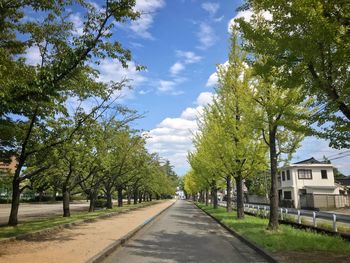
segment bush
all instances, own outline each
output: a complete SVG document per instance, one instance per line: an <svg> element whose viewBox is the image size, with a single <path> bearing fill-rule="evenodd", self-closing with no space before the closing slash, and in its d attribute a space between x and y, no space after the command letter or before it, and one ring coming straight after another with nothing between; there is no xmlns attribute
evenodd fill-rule
<svg viewBox="0 0 350 263"><path fill-rule="evenodd" d="M95 207L98 208L102 208L107 207L107 200L103 199L99 199L95 201Z"/></svg>

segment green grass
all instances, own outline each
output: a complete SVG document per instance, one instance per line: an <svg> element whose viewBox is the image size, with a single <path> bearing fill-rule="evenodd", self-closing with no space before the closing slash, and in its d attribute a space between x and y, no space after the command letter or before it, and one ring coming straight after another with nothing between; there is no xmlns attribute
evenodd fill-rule
<svg viewBox="0 0 350 263"><path fill-rule="evenodd" d="M26 234L34 232L41 230L47 229L61 225L87 219L94 219L100 216L116 212L124 212L158 203L163 201L154 201L150 202L147 202L134 205L126 205L122 207L116 207L112 209L107 210L107 209L100 210L93 212L78 212L74 213L69 217L64 217L60 216L44 219L37 220L21 223L14 227L4 226L0 227L0 240L6 238L17 236L22 234Z"/></svg>
<svg viewBox="0 0 350 263"><path fill-rule="evenodd" d="M247 215L246 214L244 220L238 220L235 212L227 213L225 208L219 207L217 210L199 203L198 206L219 220L223 223L243 236L271 252L294 251L298 251L302 252L309 251L318 251L338 253L342 254L346 253L350 253L350 243L338 237L329 236L313 232L309 230L300 230L287 225L280 225L278 231L274 232L267 230L266 227L269 220Z"/></svg>

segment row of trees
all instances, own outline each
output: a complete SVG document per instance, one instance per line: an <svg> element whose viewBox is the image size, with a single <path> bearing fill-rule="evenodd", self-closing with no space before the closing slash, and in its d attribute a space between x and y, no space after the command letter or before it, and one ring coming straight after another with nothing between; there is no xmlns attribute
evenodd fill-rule
<svg viewBox="0 0 350 263"><path fill-rule="evenodd" d="M63 216L70 216L69 204L72 196L79 194L85 196L90 202L89 211L94 211L98 196L103 196L106 200L106 208L111 209L113 205L112 199L117 196L119 206L123 206L123 198L127 197L129 205L133 197L134 204L146 200L165 198L174 194L177 181L177 176L172 170L169 162L163 163L157 155L148 153L145 147L145 137L140 135L137 131L133 130L122 121L118 121L114 116L108 120L98 121L92 119L86 122L74 135L70 140L48 150L44 156L34 155L27 162L28 166L23 172L23 177L35 170L42 169L39 175L32 176L22 184L21 190L29 188L40 194L44 192L61 193L63 200ZM63 130L60 126L60 137L66 133L70 133L73 126L66 126Z"/></svg>
<svg viewBox="0 0 350 263"><path fill-rule="evenodd" d="M202 193L199 197L204 198L204 192L208 196L209 188L213 199L213 206L217 206L217 188L227 188L227 211L231 210L231 181L234 177L237 191L237 217L243 219L243 180L253 180L256 175L268 169L271 173L270 184L270 215L268 228L275 231L278 227L278 211L277 168L279 162L288 161L299 145L304 136L314 134L323 138L329 138L333 147L348 147L349 124L349 86L349 25L345 22L349 9L349 4L342 3L330 3L322 1L299 1L287 2L283 1L251 0L241 7L240 11L248 11L253 13L249 23L242 18L237 20L232 28L231 49L228 62L218 67L219 84L212 104L208 106L199 120L199 130L194 140L195 150L188 156L192 169L185 177L185 188L188 193ZM318 129L312 129L311 124L317 122Z"/></svg>
<svg viewBox="0 0 350 263"><path fill-rule="evenodd" d="M132 57L131 52L118 41L115 34L118 29L115 25L137 19L141 14L135 11L136 0L107 0L99 2L100 7L88 1L58 1L44 0L40 1L4 0L0 6L0 160L6 162L14 155L17 160L17 167L12 179L12 199L9 225L16 225L20 196L24 189L34 186L38 188L48 183L53 187L60 188L64 197L64 213L69 216L68 198L78 187L88 195L92 204L101 189L105 191L111 207L110 197L114 190L125 191L164 193L157 188L155 182L164 182L164 191L170 191L167 179L161 180L165 175L157 158L147 153L144 147L144 139L136 132L129 128L127 124L139 116L115 103L119 92L129 86L127 81L104 83L98 81L99 72L95 69L102 59L111 58L126 68ZM31 64L25 59L25 53L33 50L37 51L39 61ZM82 24L78 29L71 18L72 10L80 13ZM140 71L143 66L136 66Z"/></svg>

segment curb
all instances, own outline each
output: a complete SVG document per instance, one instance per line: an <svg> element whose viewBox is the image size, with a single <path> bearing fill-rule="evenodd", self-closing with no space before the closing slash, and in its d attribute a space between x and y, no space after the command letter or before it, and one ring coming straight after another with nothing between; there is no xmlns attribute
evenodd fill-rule
<svg viewBox="0 0 350 263"><path fill-rule="evenodd" d="M155 215L146 220L141 224L135 228L119 239L115 241L100 252L85 262L88 263L100 263L116 250L118 248L124 244L133 237L133 236L147 225L152 222L156 219L163 213L175 204L175 202L174 202L159 212Z"/></svg>
<svg viewBox="0 0 350 263"><path fill-rule="evenodd" d="M273 263L277 263L279 262L272 254L261 247L254 242L251 241L244 237L234 230L230 228L223 223L219 220L204 210L200 208L197 204L195 204L197 208L198 208L213 219L221 226L224 228L230 233L244 243L257 252L267 260L268 262Z"/></svg>
<svg viewBox="0 0 350 263"><path fill-rule="evenodd" d="M9 242L17 240L24 240L41 236L42 235L53 233L63 229L68 228L79 225L85 223L90 223L96 221L96 220L106 218L120 214L126 213L134 210L147 207L152 205L154 204L151 204L145 203L145 206L142 206L134 208L126 209L122 211L117 211L101 215L94 218L91 218L79 220L69 223L67 223L60 225L43 229L36 231L24 234L22 234L12 237L0 239L0 244Z"/></svg>

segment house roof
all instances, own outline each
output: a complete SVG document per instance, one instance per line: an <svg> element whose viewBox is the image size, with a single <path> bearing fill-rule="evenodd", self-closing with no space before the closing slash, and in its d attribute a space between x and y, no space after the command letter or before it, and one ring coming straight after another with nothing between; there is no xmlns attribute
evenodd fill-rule
<svg viewBox="0 0 350 263"><path fill-rule="evenodd" d="M349 186L350 186L350 176L346 176L348 177L336 179L336 182L342 185Z"/></svg>
<svg viewBox="0 0 350 263"><path fill-rule="evenodd" d="M310 158L299 162L293 163L296 164L325 164L325 162L322 162L317 160L313 157Z"/></svg>

